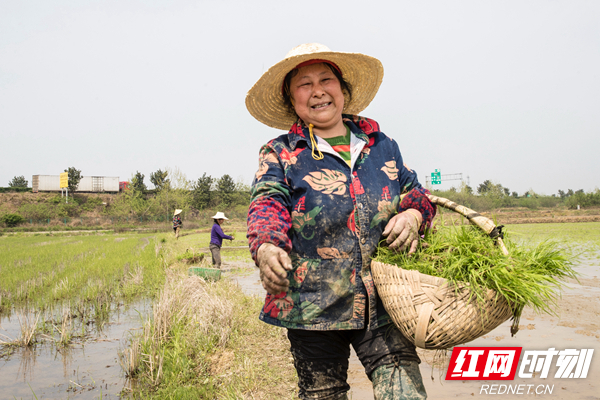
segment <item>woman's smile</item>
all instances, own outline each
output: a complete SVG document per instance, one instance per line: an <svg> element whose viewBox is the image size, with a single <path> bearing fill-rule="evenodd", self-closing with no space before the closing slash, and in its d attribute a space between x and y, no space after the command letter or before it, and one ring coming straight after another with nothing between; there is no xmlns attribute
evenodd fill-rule
<svg viewBox="0 0 600 400"><path fill-rule="evenodd" d="M316 105L312 106L313 109L318 110L322 109L330 105L332 103L330 102L326 102L324 103L320 103Z"/></svg>

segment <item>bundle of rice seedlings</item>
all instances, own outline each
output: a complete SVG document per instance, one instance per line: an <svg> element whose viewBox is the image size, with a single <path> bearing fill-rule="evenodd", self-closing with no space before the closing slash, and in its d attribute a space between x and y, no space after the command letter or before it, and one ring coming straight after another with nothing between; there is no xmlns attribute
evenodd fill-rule
<svg viewBox="0 0 600 400"><path fill-rule="evenodd" d="M495 245L495 241L475 226L443 226L428 232L422 240L422 244L415 254L398 253L388 248L383 240L374 256L375 261L395 265L406 270L415 270L425 274L446 279L456 288L468 286L472 297L481 308L482 316L485 316L486 297L488 289L492 289L507 300L514 317L511 333L514 335L518 329L519 318L524 307L529 306L539 312L555 314L554 310L562 285L561 281L567 278L576 278L576 273L572 268L572 260L570 254L555 242L547 241L534 245L519 244L505 237L505 243L509 255L504 255L502 249Z"/></svg>

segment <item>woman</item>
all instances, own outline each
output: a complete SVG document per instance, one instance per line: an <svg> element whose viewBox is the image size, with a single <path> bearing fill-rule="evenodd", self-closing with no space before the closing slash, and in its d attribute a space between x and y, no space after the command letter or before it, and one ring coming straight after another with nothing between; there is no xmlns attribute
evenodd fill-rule
<svg viewBox="0 0 600 400"><path fill-rule="evenodd" d="M224 212L217 212L213 217L214 223L211 230L211 239L209 247L212 257L212 262L214 267L220 268L221 266L220 248L221 248L223 239L227 239L233 241L234 237L224 234L221 226L224 221L229 219L225 217Z"/></svg>
<svg viewBox="0 0 600 400"><path fill-rule="evenodd" d="M174 213L173 220L173 226L174 234L177 241L179 236L179 235L182 224L181 215L180 215L182 211L181 209L176 209Z"/></svg>
<svg viewBox="0 0 600 400"><path fill-rule="evenodd" d="M265 144L260 150L259 169L254 179L248 219L249 246L267 294L259 319L271 324L287 328L294 362L299 378L299 397L303 399L346 399L349 387L346 381L350 346L354 348L373 384L376 399L409 398L421 399L426 397L418 366L419 360L414 347L396 328L379 300L370 271L370 258L382 237L396 250L414 253L420 236L434 217L436 209L429 201L414 172L404 165L397 143L382 133L376 121L355 115L367 107L376 94L383 76L383 67L377 59L362 54L333 52L320 44L305 44L295 48L263 75L248 93L246 103L249 112L262 123L289 132Z"/></svg>

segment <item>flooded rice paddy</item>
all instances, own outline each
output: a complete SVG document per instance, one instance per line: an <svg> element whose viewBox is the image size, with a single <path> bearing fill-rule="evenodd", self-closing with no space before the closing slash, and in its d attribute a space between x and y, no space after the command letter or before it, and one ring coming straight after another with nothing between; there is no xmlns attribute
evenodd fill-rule
<svg viewBox="0 0 600 400"><path fill-rule="evenodd" d="M41 341L38 345L5 349L6 354L0 360L0 398L33 399L61 399L76 398L80 399L119 398L121 393L129 387L119 362L118 352L126 347L132 334L143 325L143 320L151 310L151 302L147 300L141 300L129 305L117 305L109 320L93 334L75 340L67 346L58 347L51 341ZM18 318L1 318L2 335L16 339L20 333L21 326Z"/></svg>
<svg viewBox="0 0 600 400"><path fill-rule="evenodd" d="M0 318L0 399L114 399L126 397L134 384L126 379L119 357L120 351L128 347L130 339L139 331L152 312L152 300L134 285L154 282L150 272L142 276L135 276L134 262L128 256L145 260L150 257L163 260L160 237L121 235L115 239L112 235L90 243L83 237L37 238L26 245L38 250L58 243L60 250L84 246L84 250L71 252L57 261L44 252L45 262L50 264L41 279L38 270L36 290L44 293L33 299L37 307L14 306L8 313L4 280L0 286L0 304L4 304ZM555 239L559 233L557 225L576 225L563 231L564 244L580 255L574 268L580 273L580 279L567 282L556 316L538 315L526 309L523 315L521 330L514 339L510 337L508 322L468 345L493 346L522 346L526 348L572 347L600 349L600 251L599 224L591 227L595 235L580 235L576 224L557 224L540 226L516 226L516 232L529 240L543 240L549 236ZM106 274L120 283L111 288L105 280L102 286L110 304L100 317L93 308L99 304L91 299L87 311L77 314L76 295L66 300L60 294L90 292L91 275L85 279L61 275L56 266L61 264L64 271L84 265L92 269L101 260L98 275ZM478 386L471 382L445 381L437 368L432 368L433 352L421 351L421 369L430 398L444 398L479 397ZM249 262L224 253L224 279L234 279L246 294L264 297L264 290L259 282L257 269ZM594 358L588 379L584 382L559 382L562 388L548 398L593 398L600 390L600 355ZM372 388L358 360L354 355L350 362L349 380L352 399L372 399ZM37 257L17 248L18 255L9 260L0 259L0 273L5 274L9 267L35 266ZM11 344L23 335L23 325L31 325L35 322L42 325L33 344L26 346ZM111 252L101 248L103 242L112 246L129 246L119 256L118 267L111 271L102 260L111 256ZM70 305L70 340L60 341L63 327L65 303ZM0 253L7 242L5 237L0 239ZM39 283L50 278L55 279L45 286ZM65 279L72 283L65 287ZM127 293L138 293L133 298Z"/></svg>
<svg viewBox="0 0 600 400"><path fill-rule="evenodd" d="M148 296L161 281L162 242L154 235L142 234L117 235L107 234L51 236L44 235L0 237L0 366L0 399L8 398L13 399L117 398L128 384L119 363L118 351L126 346L132 332L140 327L152 304Z"/></svg>

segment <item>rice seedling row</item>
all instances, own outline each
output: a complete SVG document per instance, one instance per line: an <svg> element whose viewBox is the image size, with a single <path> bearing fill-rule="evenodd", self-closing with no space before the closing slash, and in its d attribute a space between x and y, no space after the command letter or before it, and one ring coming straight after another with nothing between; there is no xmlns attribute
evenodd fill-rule
<svg viewBox="0 0 600 400"><path fill-rule="evenodd" d="M0 316L6 319L15 318L19 321L20 332L16 332L14 328L0 337L0 343L11 346L27 346L40 342L48 342L57 346L65 346L75 341L83 341L98 334L109 320L112 311L121 304L140 296L152 296L162 285L164 274L163 242L158 235L135 234L131 235L101 235L58 237L37 236L31 237L0 237L0 273L3 278L0 284Z"/></svg>
<svg viewBox="0 0 600 400"><path fill-rule="evenodd" d="M3 278L0 284L1 303L2 311L7 311L14 306L25 305L43 310L51 304L57 302L76 299L87 301L114 299L148 292L161 282L160 263L156 254L160 245L153 235L128 235L116 236L93 235L86 236L60 237L49 241L47 237L4 237L0 239L0 272Z"/></svg>

